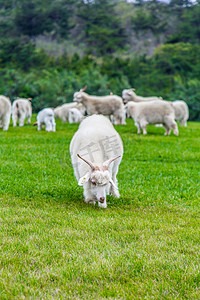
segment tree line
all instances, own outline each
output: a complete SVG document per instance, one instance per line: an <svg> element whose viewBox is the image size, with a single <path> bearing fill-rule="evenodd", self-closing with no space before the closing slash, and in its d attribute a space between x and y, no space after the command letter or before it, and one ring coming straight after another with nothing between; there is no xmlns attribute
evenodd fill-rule
<svg viewBox="0 0 200 300"><path fill-rule="evenodd" d="M16 97L33 97L33 106L36 111L45 106L55 106L72 100L73 93L88 84L88 93L103 95L112 92L121 95L122 89L132 87L136 88L136 93L146 96L156 95L168 100L183 99L188 103L192 120L200 120L200 48L199 44L200 36L200 4L184 0L173 0L168 3L138 0L133 3L120 0L95 0L91 1L59 0L44 1L34 0L0 0L0 93L8 96L12 99Z"/></svg>

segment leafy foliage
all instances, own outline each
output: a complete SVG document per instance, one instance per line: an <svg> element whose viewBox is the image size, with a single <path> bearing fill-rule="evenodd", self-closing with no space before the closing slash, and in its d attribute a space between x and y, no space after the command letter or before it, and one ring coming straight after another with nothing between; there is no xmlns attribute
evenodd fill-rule
<svg viewBox="0 0 200 300"><path fill-rule="evenodd" d="M111 92L120 95L123 89L132 87L136 88L136 93L145 96L158 95L167 100L183 99L189 104L191 120L199 120L200 67L199 24L200 3L195 4L187 0L174 0L169 3L163 3L156 1L138 1L134 3L129 3L122 1L95 0L91 1L59 0L45 1L34 0L8 1L0 0L0 92L13 98L20 97L32 97L35 112L46 106L55 106L72 100L73 93L87 84L89 94L105 95ZM142 44L140 53L133 52L142 41L142 38L149 47L154 39L155 44L151 44L157 49L149 56L142 51ZM52 41L57 43L58 49L55 56L49 55ZM48 47L38 48L38 41L41 37ZM68 43L75 46L69 50ZM64 41L65 48L60 47Z"/></svg>

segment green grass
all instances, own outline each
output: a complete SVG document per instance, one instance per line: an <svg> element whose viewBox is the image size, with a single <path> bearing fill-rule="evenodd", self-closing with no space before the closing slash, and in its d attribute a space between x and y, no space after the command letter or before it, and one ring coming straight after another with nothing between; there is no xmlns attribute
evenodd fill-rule
<svg viewBox="0 0 200 300"><path fill-rule="evenodd" d="M70 141L79 125L57 123L57 133L37 132L36 127L28 126L15 128L10 127L8 132L0 132L0 224L0 299L200 299L200 194L199 190L200 160L200 123L189 123L187 128L180 128L180 136L163 136L164 129L148 126L148 136L138 135L131 119L126 126L115 126L124 143L124 155L118 175L120 198L108 197L108 208L104 209L84 203L82 187L77 186L70 160L69 149Z"/></svg>

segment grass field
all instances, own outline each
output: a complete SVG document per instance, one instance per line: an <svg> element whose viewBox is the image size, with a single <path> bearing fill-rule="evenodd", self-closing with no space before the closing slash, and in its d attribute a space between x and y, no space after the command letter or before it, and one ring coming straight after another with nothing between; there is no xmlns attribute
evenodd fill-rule
<svg viewBox="0 0 200 300"><path fill-rule="evenodd" d="M138 135L131 119L126 126L115 126L124 143L124 155L118 174L120 196L119 200L109 196L107 200L108 208L104 209L83 202L83 188L78 186L74 176L70 160L69 149L70 140L77 129L77 124L64 124L57 122L57 133L37 132L36 127L28 126L15 128L10 127L8 132L0 132L0 152L1 156L0 173L0 299L200 299L200 155L200 123L189 122L188 128L179 128L180 136L163 136L164 129L148 126L148 136Z"/></svg>

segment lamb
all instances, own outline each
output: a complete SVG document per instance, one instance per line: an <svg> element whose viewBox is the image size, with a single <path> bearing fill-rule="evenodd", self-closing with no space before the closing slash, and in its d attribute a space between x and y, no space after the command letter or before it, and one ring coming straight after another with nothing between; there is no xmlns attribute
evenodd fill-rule
<svg viewBox="0 0 200 300"><path fill-rule="evenodd" d="M114 124L116 125L121 124L125 124L125 113L122 98L116 95L100 96L95 96L89 95L83 91L88 87L86 86L78 92L75 92L73 101L75 101L79 103L82 103L85 107L88 115L97 114L101 114L110 116L113 115Z"/></svg>
<svg viewBox="0 0 200 300"><path fill-rule="evenodd" d="M131 88L133 89L124 89L122 92L122 98L124 101L124 103L126 103L130 101L138 102L149 101L162 100L162 97L158 97L154 96L150 97L144 97L136 95L135 90L135 89Z"/></svg>
<svg viewBox="0 0 200 300"><path fill-rule="evenodd" d="M3 131L7 131L9 127L10 122L11 110L11 102L9 98L2 95L0 95L0 128L3 128Z"/></svg>
<svg viewBox="0 0 200 300"><path fill-rule="evenodd" d="M177 101L173 101L172 104L175 111L175 120L178 122L180 122L180 126L181 125L186 127L187 125L187 121L189 117L189 110L187 105L185 101L179 100L175 100Z"/></svg>
<svg viewBox="0 0 200 300"><path fill-rule="evenodd" d="M79 123L83 120L83 116L80 111L76 108L71 108L70 110L69 108L69 113L68 117L69 123Z"/></svg>
<svg viewBox="0 0 200 300"><path fill-rule="evenodd" d="M16 127L18 119L19 119L19 125L20 127L24 126L25 119L28 118L27 122L29 125L31 121L32 111L32 106L30 100L31 102L32 98L25 99L23 98L19 98L14 101L12 105L12 113L13 127Z"/></svg>
<svg viewBox="0 0 200 300"><path fill-rule="evenodd" d="M50 132L51 131L55 132L56 131L55 126L56 128L56 125L54 117L54 110L51 108L44 108L38 113L37 118L37 122L33 124L33 126L38 125L38 131L40 131L41 130L43 125L45 125L45 130Z"/></svg>
<svg viewBox="0 0 200 300"><path fill-rule="evenodd" d="M54 113L56 119L58 118L62 119L63 122L67 122L69 118L69 109L74 108L78 109L81 113L83 116L85 113L85 108L81 103L79 104L72 102L71 103L67 103L62 105L63 106L59 106L55 108Z"/></svg>
<svg viewBox="0 0 200 300"><path fill-rule="evenodd" d="M78 130L73 137L70 144L70 150L72 163L74 170L75 176L80 186L83 186L85 201L87 203L94 203L98 202L99 207L106 208L107 206L106 199L106 195L111 194L117 198L120 196L118 189L116 176L118 172L118 168L123 155L123 147L122 140L110 121L107 117L100 115L93 115L85 118L81 123Z"/></svg>
<svg viewBox="0 0 200 300"><path fill-rule="evenodd" d="M143 134L147 134L146 128L147 124L154 124L161 123L165 127L166 131L165 135L169 135L172 128L174 132L174 134L178 136L178 129L177 125L175 121L175 115L174 111L173 106L170 102L162 100L159 101L139 102L129 102L126 104L127 108L127 113L134 119L135 123L135 124L138 129L137 133L140 134L141 132L141 127L143 130Z"/></svg>

